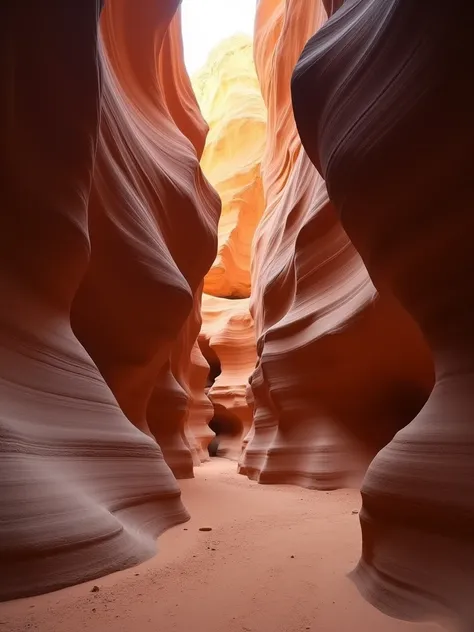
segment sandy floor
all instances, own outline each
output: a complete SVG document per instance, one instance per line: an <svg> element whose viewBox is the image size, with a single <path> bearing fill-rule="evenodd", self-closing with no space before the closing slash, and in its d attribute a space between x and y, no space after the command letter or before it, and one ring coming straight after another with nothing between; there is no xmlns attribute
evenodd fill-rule
<svg viewBox="0 0 474 632"><path fill-rule="evenodd" d="M360 536L357 511L360 503L358 491L315 492L287 486L266 486L258 485L235 473L235 464L223 459L215 459L196 471L196 480L181 481L184 500L192 515L192 520L167 532L159 540L160 552L154 559L140 566L94 581L43 596L0 604L0 632L307 632L440 632L435 625L412 625L385 617L364 602L345 575L358 560ZM212 532L199 532L202 526L212 526ZM94 584L101 589L97 592L90 592Z"/></svg>

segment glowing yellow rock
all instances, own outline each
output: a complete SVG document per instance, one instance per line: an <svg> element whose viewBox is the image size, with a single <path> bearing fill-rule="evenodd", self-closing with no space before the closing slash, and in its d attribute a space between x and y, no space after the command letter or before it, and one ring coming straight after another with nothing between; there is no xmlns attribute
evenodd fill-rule
<svg viewBox="0 0 474 632"><path fill-rule="evenodd" d="M204 291L214 296L247 298L250 294L250 252L254 232L263 212L263 193L260 175L260 164L265 145L266 131L266 108L263 101L253 59L252 39L244 35L236 35L220 43L210 54L206 64L195 76L192 82L202 113L210 128L201 162L201 166L206 176L220 195L222 202L222 212L218 230L218 255L211 269L205 278Z"/></svg>

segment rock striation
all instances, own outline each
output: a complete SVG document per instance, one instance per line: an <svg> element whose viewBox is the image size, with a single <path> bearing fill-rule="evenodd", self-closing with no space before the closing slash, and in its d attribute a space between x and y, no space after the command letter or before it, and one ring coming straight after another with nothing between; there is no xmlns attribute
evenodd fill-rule
<svg viewBox="0 0 474 632"><path fill-rule="evenodd" d="M360 516L363 536L362 558L352 577L367 599L387 614L408 620L453 619L458 630L474 629L474 606L471 593L474 582L474 443L473 410L474 340L472 332L474 293L470 275L474 265L471 237L474 227L472 166L474 93L473 6L466 0L460 0L448 13L441 4L431 4L428 11L422 3L374 0L345 1L335 16L307 44L295 69L292 82L293 104L298 128L307 154L327 183L330 197L344 227L363 260L382 300L398 301L422 331L434 359L436 383L424 407L372 461L362 487L363 508ZM406 366L412 362L412 355L405 357Z"/></svg>
<svg viewBox="0 0 474 632"><path fill-rule="evenodd" d="M428 396L433 380L431 355L418 328L393 297L378 294L360 257L343 228L335 208L329 199L324 181L301 146L292 111L290 84L293 69L308 38L320 29L327 20L326 9L320 0L305 1L261 0L257 10L254 48L257 71L268 112L266 151L262 161L262 179L266 203L264 214L255 234L252 267L251 311L255 322L258 356L257 367L250 379L254 409L254 425L240 463L240 472L265 483L291 483L319 489L325 489L358 484L370 460L419 410Z"/></svg>
<svg viewBox="0 0 474 632"><path fill-rule="evenodd" d="M260 168L266 140L266 111L254 65L252 41L247 35L237 35L223 41L212 51L206 64L193 78L193 84L199 104L210 128L200 166L221 197L222 211L218 229L218 255L205 279L202 312L203 325L199 339L199 351L203 354L210 373L207 377L206 397L191 411L188 427L192 425L201 437L197 449L201 459L206 458L208 444L213 435L217 434L210 447L211 453L234 458L240 455L243 439L251 425L252 411L247 402L248 379L255 366L256 343L252 319L249 312L251 246L254 233L262 214L264 204ZM197 355L191 360L192 373L203 387L202 358ZM210 422L211 432L203 433L203 421ZM193 411L203 414L198 431L196 424L198 418ZM210 418L208 408L209 400L212 404Z"/></svg>
<svg viewBox="0 0 474 632"><path fill-rule="evenodd" d="M40 593L83 581L138 563L155 553L155 537L167 527L187 519L178 487L155 439L155 419L148 413L153 391L165 366L176 368L179 343L191 350L198 329L196 312L203 278L215 256L219 201L200 171L197 153L203 149L205 131L180 56L179 23L172 21L178 0L107 3L99 22L101 3L97 0L56 4L47 11L29 2L27 21L23 9L9 3L0 9L3 99L0 103L3 212L0 217L0 283L3 300L0 312L0 557L2 561L0 600ZM169 434L184 434L178 422Z"/></svg>
<svg viewBox="0 0 474 632"><path fill-rule="evenodd" d="M251 245L255 229L262 215L264 202L260 171L260 166L266 139L266 109L262 98L254 64L251 38L245 35L236 35L221 42L210 54L206 65L193 78L193 85L202 113L209 125L209 132L201 162L201 166L206 176L219 194L222 202L222 211L218 231L218 256L205 278L204 291L208 294L221 297L248 298L250 294L250 263Z"/></svg>
<svg viewBox="0 0 474 632"><path fill-rule="evenodd" d="M217 435L218 455L236 459L240 456L243 442L250 429L252 422L252 409L247 400L248 380L255 366L256 356L255 334L252 319L249 312L249 299L237 299L233 300L211 296L204 294L202 306L203 324L198 340L202 351L211 368L209 377L207 395L214 408L213 417L210 421L210 427Z"/></svg>

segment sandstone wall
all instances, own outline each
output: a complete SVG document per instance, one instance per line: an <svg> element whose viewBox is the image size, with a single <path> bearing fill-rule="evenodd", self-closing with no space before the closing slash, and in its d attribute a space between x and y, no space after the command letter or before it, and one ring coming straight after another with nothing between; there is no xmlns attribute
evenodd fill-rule
<svg viewBox="0 0 474 632"><path fill-rule="evenodd" d="M211 374L217 364L221 373L209 383L206 393L213 405L212 416L201 407L206 419L218 434L219 455L234 458L239 458L243 440L251 424L252 410L245 397L249 377L255 366L256 342L252 319L249 312L251 249L254 233L263 212L264 201L260 169L266 141L266 121L267 115L254 65L252 41L247 35L237 35L223 41L210 53L207 63L193 78L193 86L203 114L210 128L201 162L202 169L221 197L222 211L218 229L218 255L205 279L202 312L203 325L199 339L200 351L211 365ZM194 366L192 372L198 379L202 364ZM209 440L209 434L204 434L203 439ZM201 459L206 456L201 450Z"/></svg>
<svg viewBox="0 0 474 632"><path fill-rule="evenodd" d="M257 9L254 48L257 71L268 112L266 151L262 161L262 179L266 203L264 214L255 234L252 267L251 313L254 318L257 338L258 364L251 378L254 406L254 428L240 464L240 471L262 482L284 482L322 489L358 484L371 458L423 405L432 384L431 357L417 327L395 300L377 293L361 258L350 241L327 194L325 183L302 148L293 116L290 89L292 71L308 38L322 27L328 17L321 0L302 1L262 0Z"/></svg>
<svg viewBox="0 0 474 632"><path fill-rule="evenodd" d="M266 109L262 99L253 59L251 38L244 35L237 35L223 41L210 53L207 63L193 78L193 86L202 112L210 128L201 162L201 168L222 199L222 211L218 231L218 255L205 279L204 290L207 294L223 297L248 298L250 294L250 257L253 234L262 214L264 202L260 173L260 166L266 139Z"/></svg>
<svg viewBox="0 0 474 632"><path fill-rule="evenodd" d="M472 232L474 228L472 163L474 94L473 6L466 0L455 3L448 12L442 4L366 0L345 3L331 21L307 43L293 75L293 102L298 129L310 159L327 182L330 195L345 230L359 252L383 300L398 301L422 331L434 360L436 383L422 411L382 449L371 464L362 487L363 508L361 515L363 538L362 558L353 576L364 596L385 613L408 620L436 619L465 632L474 628L474 608L471 588L474 584L474 443L473 410L474 340L471 320L474 309ZM400 347L407 370L413 367L413 348Z"/></svg>
<svg viewBox="0 0 474 632"><path fill-rule="evenodd" d="M205 131L179 53L179 28L173 20L178 1L108 2L98 23L102 3L92 0L78 3L56 3L47 10L32 3L0 8L3 98L0 105L2 126L2 201L5 209L0 218L0 293L0 396L2 400L0 478L0 598L7 599L48 591L99 576L137 563L155 553L155 537L163 530L188 518L175 480L153 436L164 421L149 415L150 397L166 364L174 367L175 345L199 297L203 277L215 257L219 201L200 171L197 153L203 149Z"/></svg>
<svg viewBox="0 0 474 632"><path fill-rule="evenodd" d="M204 294L202 308L203 324L199 337L199 343L204 354L214 366L215 373L220 372L209 384L207 395L214 407L214 414L211 424L218 433L218 455L236 459L240 456L242 444L250 429L252 422L252 409L247 400L248 379L255 366L256 358L255 332L249 310L249 299L233 300L211 296Z"/></svg>

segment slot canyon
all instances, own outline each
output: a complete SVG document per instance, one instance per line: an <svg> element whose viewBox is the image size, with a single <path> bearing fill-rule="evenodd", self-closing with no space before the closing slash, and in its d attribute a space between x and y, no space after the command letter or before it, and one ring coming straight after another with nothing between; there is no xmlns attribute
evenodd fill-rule
<svg viewBox="0 0 474 632"><path fill-rule="evenodd" d="M8 0L0 6L2 161L0 232L0 630L15 632L470 632L474 631L474 255L469 244L474 235L474 6L467 0L446 3L411 0L56 0L45 3Z"/></svg>

